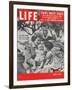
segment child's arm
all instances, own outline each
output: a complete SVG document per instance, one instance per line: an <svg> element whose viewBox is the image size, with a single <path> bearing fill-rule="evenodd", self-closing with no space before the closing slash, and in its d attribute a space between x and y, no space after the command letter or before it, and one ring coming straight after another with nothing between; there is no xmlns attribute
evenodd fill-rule
<svg viewBox="0 0 72 90"><path fill-rule="evenodd" d="M39 67L37 67L35 72L33 73L37 73L42 71L41 67L43 66L43 62L42 62Z"/></svg>
<svg viewBox="0 0 72 90"><path fill-rule="evenodd" d="M46 56L46 60L45 65L48 64L52 57L52 56L51 52L48 52Z"/></svg>
<svg viewBox="0 0 72 90"><path fill-rule="evenodd" d="M36 69L40 69L43 65L43 62L41 62L40 66Z"/></svg>

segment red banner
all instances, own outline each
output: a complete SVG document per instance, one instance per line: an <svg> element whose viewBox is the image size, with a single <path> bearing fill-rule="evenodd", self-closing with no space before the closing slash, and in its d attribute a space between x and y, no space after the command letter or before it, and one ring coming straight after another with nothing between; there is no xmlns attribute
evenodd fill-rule
<svg viewBox="0 0 72 90"><path fill-rule="evenodd" d="M45 73L38 73L26 74L18 74L17 76L17 80L35 80L48 79L57 79L64 78L64 72L60 72L56 71L58 72Z"/></svg>
<svg viewBox="0 0 72 90"><path fill-rule="evenodd" d="M60 11L40 11L40 21L43 22L63 22L64 20L64 12Z"/></svg>

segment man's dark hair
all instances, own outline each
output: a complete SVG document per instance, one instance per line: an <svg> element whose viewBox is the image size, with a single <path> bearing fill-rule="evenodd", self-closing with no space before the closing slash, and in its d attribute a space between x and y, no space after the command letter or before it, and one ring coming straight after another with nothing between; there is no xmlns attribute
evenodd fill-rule
<svg viewBox="0 0 72 90"><path fill-rule="evenodd" d="M36 40L37 36L32 36L31 40L34 42Z"/></svg>
<svg viewBox="0 0 72 90"><path fill-rule="evenodd" d="M50 42L49 41L45 41L44 43L46 48L49 50L51 50L53 48L53 44Z"/></svg>

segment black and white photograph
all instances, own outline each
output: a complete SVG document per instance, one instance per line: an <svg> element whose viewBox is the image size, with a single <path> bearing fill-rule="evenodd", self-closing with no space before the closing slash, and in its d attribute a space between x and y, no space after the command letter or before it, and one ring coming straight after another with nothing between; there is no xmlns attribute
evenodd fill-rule
<svg viewBox="0 0 72 90"><path fill-rule="evenodd" d="M64 72L64 23L58 22L42 22L44 23L38 22L31 22L25 21L27 22L20 22L20 21L16 24L18 24L17 37L18 37L17 44L17 73L33 73L50 72L57 71Z"/></svg>

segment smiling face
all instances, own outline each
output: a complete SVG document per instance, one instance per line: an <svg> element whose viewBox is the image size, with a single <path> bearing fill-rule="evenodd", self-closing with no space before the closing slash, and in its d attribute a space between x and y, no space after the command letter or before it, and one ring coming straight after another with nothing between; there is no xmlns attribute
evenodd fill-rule
<svg viewBox="0 0 72 90"><path fill-rule="evenodd" d="M41 41L39 37L37 37L35 41L35 44L38 45L42 42Z"/></svg>

